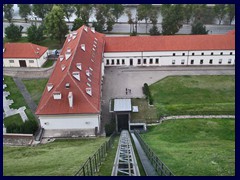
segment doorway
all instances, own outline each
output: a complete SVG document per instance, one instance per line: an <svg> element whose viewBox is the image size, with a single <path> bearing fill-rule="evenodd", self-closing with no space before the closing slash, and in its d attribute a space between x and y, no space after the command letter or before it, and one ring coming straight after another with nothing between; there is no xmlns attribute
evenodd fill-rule
<svg viewBox="0 0 240 180"><path fill-rule="evenodd" d="M123 130L129 130L129 114L118 114L117 117L117 123L118 127L117 128L118 132L121 132Z"/></svg>
<svg viewBox="0 0 240 180"><path fill-rule="evenodd" d="M26 65L26 61L24 60L19 60L20 67L28 67Z"/></svg>
<svg viewBox="0 0 240 180"><path fill-rule="evenodd" d="M130 59L130 66L134 65L133 64L133 59Z"/></svg>

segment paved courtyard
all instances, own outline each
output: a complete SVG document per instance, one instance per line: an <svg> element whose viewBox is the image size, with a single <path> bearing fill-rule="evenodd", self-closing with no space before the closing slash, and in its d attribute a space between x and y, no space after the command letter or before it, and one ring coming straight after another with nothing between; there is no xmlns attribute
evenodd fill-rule
<svg viewBox="0 0 240 180"><path fill-rule="evenodd" d="M144 96L142 92L142 87L144 83L148 83L149 85L162 79L168 76L195 75L235 75L235 66L203 66L199 67L105 67L105 72L103 86L102 110L102 126L101 130L103 131L104 124L108 122L111 117L109 113L109 100L113 98L131 98L140 97L140 98ZM131 89L131 93L126 94L126 88Z"/></svg>

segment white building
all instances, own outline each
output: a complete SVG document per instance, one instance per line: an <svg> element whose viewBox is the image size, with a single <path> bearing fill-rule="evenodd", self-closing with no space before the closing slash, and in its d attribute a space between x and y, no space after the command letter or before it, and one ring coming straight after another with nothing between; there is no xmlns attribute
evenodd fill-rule
<svg viewBox="0 0 240 180"><path fill-rule="evenodd" d="M146 36L124 37L106 37L106 43L104 57L104 65L107 66L175 66L198 65L235 65L235 29L223 35L183 35L161 36Z"/></svg>
<svg viewBox="0 0 240 180"><path fill-rule="evenodd" d="M3 67L40 67L46 62L48 53L48 49L49 48L30 43L7 43L4 45L3 54Z"/></svg>

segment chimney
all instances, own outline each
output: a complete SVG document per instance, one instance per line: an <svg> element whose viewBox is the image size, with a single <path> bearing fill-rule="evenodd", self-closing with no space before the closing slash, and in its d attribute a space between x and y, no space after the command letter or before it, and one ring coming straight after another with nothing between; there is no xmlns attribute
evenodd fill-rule
<svg viewBox="0 0 240 180"><path fill-rule="evenodd" d="M53 84L52 83L48 83L47 86L48 93L50 90L51 92L52 87L53 89Z"/></svg>
<svg viewBox="0 0 240 180"><path fill-rule="evenodd" d="M85 50L85 44L81 44L81 48L84 52Z"/></svg>
<svg viewBox="0 0 240 180"><path fill-rule="evenodd" d="M71 107L72 109L73 105L73 94L74 93L70 92L68 94L69 107Z"/></svg>
<svg viewBox="0 0 240 180"><path fill-rule="evenodd" d="M92 88L86 88L86 93L91 96L92 96Z"/></svg>
<svg viewBox="0 0 240 180"><path fill-rule="evenodd" d="M62 97L60 92L53 92L53 97L55 100L60 99L62 98L60 97Z"/></svg>

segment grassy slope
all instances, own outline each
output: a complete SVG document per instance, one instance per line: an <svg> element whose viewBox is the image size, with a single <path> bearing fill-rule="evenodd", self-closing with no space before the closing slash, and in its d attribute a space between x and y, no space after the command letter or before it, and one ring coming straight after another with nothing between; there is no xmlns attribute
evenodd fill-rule
<svg viewBox="0 0 240 180"><path fill-rule="evenodd" d="M212 176L231 175L235 175L235 120L231 119L187 119L183 120L173 120L165 122L159 126L151 127L148 133L141 135L145 141L165 164L170 168L175 175L207 175Z"/></svg>
<svg viewBox="0 0 240 180"><path fill-rule="evenodd" d="M48 79L32 79L30 80L23 80L23 82L25 85L33 100L36 104L38 104L40 100L45 87L47 83Z"/></svg>
<svg viewBox="0 0 240 180"><path fill-rule="evenodd" d="M107 138L98 138L96 139L74 140L59 140L49 144L41 145L34 147L3 147L3 175L17 175L21 176L28 175L26 176L37 175L57 175L61 176L74 175L82 164L86 161L89 156L93 155L103 142L107 140Z"/></svg>
<svg viewBox="0 0 240 180"><path fill-rule="evenodd" d="M168 77L162 80L157 82L150 86L150 90L153 96L154 100L154 104L158 110L158 113L163 114L174 114L178 115L185 114L224 114L223 110L224 111L232 111L232 114L234 114L235 108L235 76L184 76L176 77Z"/></svg>
<svg viewBox="0 0 240 180"><path fill-rule="evenodd" d="M4 77L4 83L8 86L3 90L11 92L10 93L10 95L6 98L12 99L14 102L10 107L14 109L17 109L23 106L26 106L26 110L25 111L29 119L35 119L35 118L25 101L22 95L12 78L13 77L5 76Z"/></svg>

